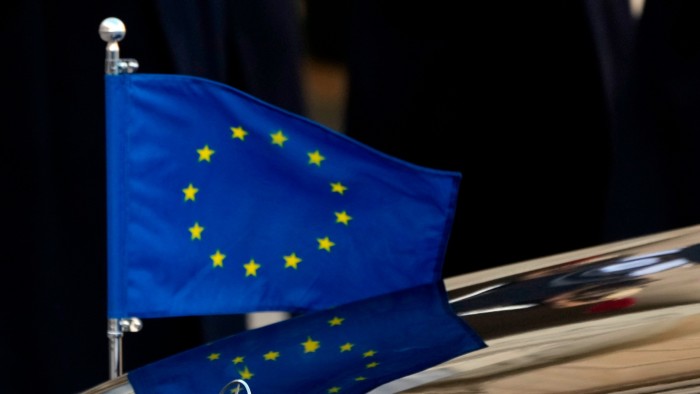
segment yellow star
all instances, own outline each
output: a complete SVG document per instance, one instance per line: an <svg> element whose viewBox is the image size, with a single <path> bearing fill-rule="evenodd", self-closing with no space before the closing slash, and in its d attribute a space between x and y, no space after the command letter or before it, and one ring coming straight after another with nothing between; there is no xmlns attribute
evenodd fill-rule
<svg viewBox="0 0 700 394"><path fill-rule="evenodd" d="M206 144L202 149L197 149L197 151L199 155L199 162L204 161L210 162L211 161L211 157L215 152L216 151L210 149Z"/></svg>
<svg viewBox="0 0 700 394"><path fill-rule="evenodd" d="M254 375L252 372L251 373L246 365L244 369L245 370L238 370L239 373L242 379L246 380L250 380Z"/></svg>
<svg viewBox="0 0 700 394"><path fill-rule="evenodd" d="M314 152L310 152L308 153L309 159L309 163L307 164L315 164L315 165L320 167L322 161L325 160L325 157L321 155L319 151L317 150Z"/></svg>
<svg viewBox="0 0 700 394"><path fill-rule="evenodd" d="M191 234L191 240L193 240L197 239L201 240L201 234L204 229L204 228L199 225L197 221L193 226L189 228L189 230Z"/></svg>
<svg viewBox="0 0 700 394"><path fill-rule="evenodd" d="M216 253L210 256L213 262L213 267L222 267L223 269L223 260L227 257L223 254L217 249Z"/></svg>
<svg viewBox="0 0 700 394"><path fill-rule="evenodd" d="M336 386L335 387L331 387L333 388L328 389L328 393L339 393L341 390L341 388Z"/></svg>
<svg viewBox="0 0 700 394"><path fill-rule="evenodd" d="M280 356L280 352L270 351L263 356L265 360L272 361L276 361Z"/></svg>
<svg viewBox="0 0 700 394"><path fill-rule="evenodd" d="M253 260L255 259L251 259L247 264L243 265L246 270L246 277L251 276L257 276L257 269L262 267Z"/></svg>
<svg viewBox="0 0 700 394"><path fill-rule="evenodd" d="M240 127L229 127L232 132L232 139L239 139L243 141L247 135L248 134L243 128L239 126Z"/></svg>
<svg viewBox="0 0 700 394"><path fill-rule="evenodd" d="M304 353L311 353L316 351L320 346L320 342L312 340L311 337L307 337L307 340L301 344L304 348Z"/></svg>
<svg viewBox="0 0 700 394"><path fill-rule="evenodd" d="M220 357L220 353L211 353L207 358L211 361L218 360Z"/></svg>
<svg viewBox="0 0 700 394"><path fill-rule="evenodd" d="M289 139L282 133L281 129L275 133L271 133L270 135L272 139L272 143L273 145L277 145L281 147L283 147L284 143Z"/></svg>
<svg viewBox="0 0 700 394"><path fill-rule="evenodd" d="M336 244L327 237L324 238L318 238L317 240L319 244L319 250L325 250L329 252L330 252L331 247L335 245Z"/></svg>
<svg viewBox="0 0 700 394"><path fill-rule="evenodd" d="M238 364L243 363L244 359L244 357L242 356L238 356L231 360L234 364Z"/></svg>
<svg viewBox="0 0 700 394"><path fill-rule="evenodd" d="M341 211L343 212L335 212L336 218L336 223L342 223L346 225L346 227L351 219L352 221L352 217L348 215L346 211Z"/></svg>
<svg viewBox="0 0 700 394"><path fill-rule="evenodd" d="M297 264L303 260L298 257L297 257L295 253L290 254L292 255L285 256L283 257L285 261L285 268L291 267L295 269L297 269Z"/></svg>
<svg viewBox="0 0 700 394"><path fill-rule="evenodd" d="M362 381L366 380L366 377L362 376L359 376L354 379L357 381Z"/></svg>
<svg viewBox="0 0 700 394"><path fill-rule="evenodd" d="M376 355L377 352L374 350L370 350L364 353L363 352L363 357L371 357L375 355Z"/></svg>
<svg viewBox="0 0 700 394"><path fill-rule="evenodd" d="M327 322L330 324L328 325L333 326L337 326L341 325L345 318L335 317Z"/></svg>
<svg viewBox="0 0 700 394"><path fill-rule="evenodd" d="M336 183L330 183L331 187L331 191L343 195L347 187L343 185L339 182L334 182Z"/></svg>
<svg viewBox="0 0 700 394"><path fill-rule="evenodd" d="M372 362L368 364L367 363L366 368L374 368L378 366L380 364L377 362Z"/></svg>
<svg viewBox="0 0 700 394"><path fill-rule="evenodd" d="M348 342L340 346L340 351L343 352L350 351L354 345Z"/></svg>
<svg viewBox="0 0 700 394"><path fill-rule="evenodd" d="M183 189L182 190L185 195L184 201L185 200L186 201L190 200L191 201L195 201L195 195L200 190L196 188L190 183L187 188Z"/></svg>

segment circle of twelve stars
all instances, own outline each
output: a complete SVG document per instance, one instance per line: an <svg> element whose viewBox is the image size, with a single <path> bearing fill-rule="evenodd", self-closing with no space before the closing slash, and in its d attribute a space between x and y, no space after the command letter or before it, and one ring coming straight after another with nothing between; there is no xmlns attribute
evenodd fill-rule
<svg viewBox="0 0 700 394"><path fill-rule="evenodd" d="M185 202L195 202L199 190L191 183L182 190ZM211 162L212 157L216 152L206 145L197 151L199 162ZM283 256L285 263L285 268L297 269L299 263L304 261L293 252L291 254ZM303 348L304 353L312 353L319 349L321 345L319 341L315 341L309 336L306 341L300 344ZM257 276L257 271L262 266L252 259L247 263L243 265L246 277ZM270 134L272 144L283 148L288 137L281 130ZM320 167L325 158L317 149L316 151L308 152L308 164ZM217 249L215 253L210 256L213 268L223 268L226 255ZM192 240L202 240L202 234L205 228L196 221L193 226L188 229ZM336 244L327 237L317 238L318 250L324 250L329 253ZM335 213L335 222L348 226L352 218L345 210ZM231 138L244 141L249 132L240 127L230 127L232 133ZM331 192L343 195L348 188L340 182L330 182L330 188ZM275 361L280 357L280 353L275 351L269 351L262 356L265 361ZM242 370L238 370L241 378L247 380L251 379L255 375L244 365ZM339 346L339 352L347 352L352 350L354 344L348 342ZM335 317L327 322L331 326L338 326L342 324L344 319L339 317ZM211 353L207 358L211 361L220 360L221 353ZM231 360L236 365L244 363L244 356L237 356ZM372 357L376 354L376 350L369 350L363 353L363 358ZM328 389L328 393L339 393L342 388L335 386ZM373 368L379 365L376 361L365 364L366 368ZM359 375L355 380L360 381L367 379Z"/></svg>

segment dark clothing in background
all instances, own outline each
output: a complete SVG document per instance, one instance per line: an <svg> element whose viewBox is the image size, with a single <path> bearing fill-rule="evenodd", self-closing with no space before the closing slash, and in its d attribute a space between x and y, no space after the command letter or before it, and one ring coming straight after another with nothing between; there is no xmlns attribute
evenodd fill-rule
<svg viewBox="0 0 700 394"><path fill-rule="evenodd" d="M423 166L460 171L463 175L456 218L449 244L444 277L601 243L603 215L610 162L610 129L600 63L583 1L493 2L470 2L465 9L402 4L402 13L384 2L354 1L348 50L349 92L346 129L349 135L396 156Z"/></svg>
<svg viewBox="0 0 700 394"><path fill-rule="evenodd" d="M382 1L352 1L346 56L350 78L346 125L347 134L388 153L425 166L462 172L463 176L456 216L443 273L445 277L700 223L700 167L696 158L700 148L700 26L692 21L700 8L696 2L648 0L641 20L633 19L627 0L598 1L594 0L560 1L549 0L534 2L470 2L463 11L447 6L402 5L401 11Z"/></svg>
<svg viewBox="0 0 700 394"><path fill-rule="evenodd" d="M606 216L608 237L615 239L700 224L700 163L697 158L700 151L700 26L695 19L700 11L700 3L691 1L669 1L647 0L643 17L638 26L636 45L631 71L620 95L615 120L615 132L612 136L614 162L611 181L610 202Z"/></svg>
<svg viewBox="0 0 700 394"><path fill-rule="evenodd" d="M128 32L120 45L122 58L136 58L140 64L138 72L188 74L211 78L241 89L290 111L303 113L299 69L302 46L296 3L284 0L183 2L141 1L56 3L39 1L12 1L2 14L3 52L2 72L3 114L4 183L10 192L4 222L12 228L5 251L2 299L4 316L0 331L0 368L3 372L0 393L77 393L109 379L106 304L106 232L104 82L105 44L98 35L99 24L107 17L119 17L125 24ZM155 319L144 321L144 330L124 337L124 367L125 371L244 328L242 317Z"/></svg>

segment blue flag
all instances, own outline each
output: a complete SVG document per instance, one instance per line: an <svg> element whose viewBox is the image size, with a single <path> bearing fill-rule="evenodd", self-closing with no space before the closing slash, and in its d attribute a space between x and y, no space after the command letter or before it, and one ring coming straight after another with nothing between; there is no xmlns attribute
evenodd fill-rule
<svg viewBox="0 0 700 394"><path fill-rule="evenodd" d="M365 393L388 382L420 371L486 346L477 334L453 312L447 302L442 282L437 282L321 311L313 312L268 326L234 335L187 351L130 371L127 376L136 394L169 394L218 393L233 379L243 379L255 394L275 393Z"/></svg>
<svg viewBox="0 0 700 394"><path fill-rule="evenodd" d="M205 79L175 75L125 74L106 76L108 201L108 314L110 318L133 316L145 318L275 311L301 312L321 309L438 280L453 219L460 174L424 168L393 158L318 124L275 107L228 86Z"/></svg>

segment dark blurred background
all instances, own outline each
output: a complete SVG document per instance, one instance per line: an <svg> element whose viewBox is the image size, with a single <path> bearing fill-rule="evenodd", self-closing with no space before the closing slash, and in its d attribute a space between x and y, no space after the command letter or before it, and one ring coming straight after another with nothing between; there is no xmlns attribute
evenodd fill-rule
<svg viewBox="0 0 700 394"><path fill-rule="evenodd" d="M266 0L253 2L216 0L178 3L163 0L59 3L11 0L1 16L5 53L2 61L4 178L8 183L5 273L1 296L5 312L0 339L1 393L76 393L107 380L104 110L104 43L96 33L102 19L113 15L125 21L128 33L121 45L122 56L138 59L141 72L191 74L222 81L293 112L300 113L397 157L425 166L460 171L463 176L456 219L443 272L446 277L612 241L700 223L698 104L700 100L700 26L692 20L700 7L698 2L647 0L641 15L626 0L592 1L487 2L410 4L381 1ZM241 316L148 320L142 332L125 336L125 371L246 327Z"/></svg>

